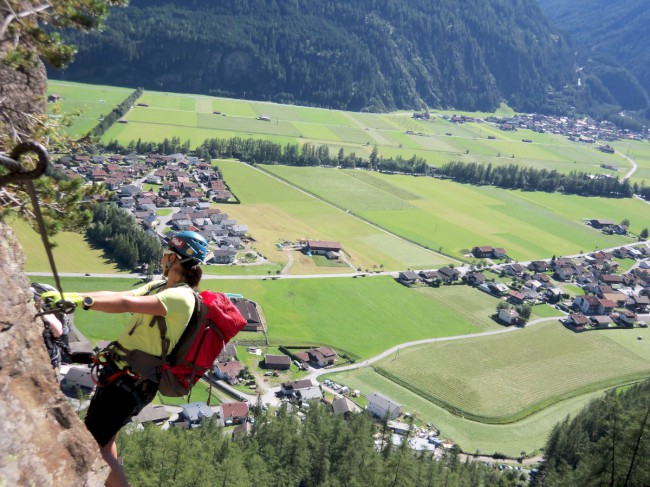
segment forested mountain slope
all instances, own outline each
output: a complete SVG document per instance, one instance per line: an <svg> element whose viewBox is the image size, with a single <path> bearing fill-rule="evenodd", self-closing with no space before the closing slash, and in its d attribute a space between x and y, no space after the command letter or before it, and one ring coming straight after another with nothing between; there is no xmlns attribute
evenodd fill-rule
<svg viewBox="0 0 650 487"><path fill-rule="evenodd" d="M535 0L382 0L221 0L217 2L202 0L133 0L128 8L113 11L103 32L70 39L79 46L78 57L64 77L80 81L136 86L157 90L200 93L347 109L380 111L401 108L452 107L467 109L494 109L503 99L519 110L548 110L547 93L573 83L573 57L563 38L551 30Z"/></svg>
<svg viewBox="0 0 650 487"><path fill-rule="evenodd" d="M650 90L650 13L650 0L539 0L540 5L554 26L561 29L571 36L577 49L577 61L584 69L586 82L593 81L592 89L600 92L601 97L605 100L609 98L611 103L619 103L624 109L638 110L647 107Z"/></svg>

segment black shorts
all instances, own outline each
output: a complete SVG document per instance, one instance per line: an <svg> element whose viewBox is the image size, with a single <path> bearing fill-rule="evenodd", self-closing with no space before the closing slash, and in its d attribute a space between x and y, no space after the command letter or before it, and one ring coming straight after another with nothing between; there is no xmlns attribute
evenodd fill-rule
<svg viewBox="0 0 650 487"><path fill-rule="evenodd" d="M137 415L142 409L154 399L158 388L158 383L148 380L138 383L131 375L122 375L106 386L98 387L91 401L85 420L85 425L101 447L105 446L133 416Z"/></svg>

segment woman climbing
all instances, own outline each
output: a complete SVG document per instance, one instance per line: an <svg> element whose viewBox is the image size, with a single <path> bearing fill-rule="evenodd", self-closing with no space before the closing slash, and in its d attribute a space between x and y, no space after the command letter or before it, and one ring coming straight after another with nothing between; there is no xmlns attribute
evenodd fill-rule
<svg viewBox="0 0 650 487"><path fill-rule="evenodd" d="M123 486L128 485L123 469L118 459L115 440L118 432L127 422L153 400L158 389L157 377L142 377L130 368L125 359L130 352L141 351L158 358L163 354L160 331L153 323L154 317L165 317L167 328L168 351L173 349L191 318L195 308L194 290L198 287L202 276L201 264L208 253L208 244L204 237L193 231L180 231L172 237L161 259L164 280L151 282L134 290L121 292L64 293L62 297L58 292L45 293L40 297L56 302L64 299L86 309L111 313L133 313L129 325L119 338L98 355L100 366L98 374L98 386L90 404L85 421L87 427L99 444L102 456L112 469L106 481L106 486Z"/></svg>

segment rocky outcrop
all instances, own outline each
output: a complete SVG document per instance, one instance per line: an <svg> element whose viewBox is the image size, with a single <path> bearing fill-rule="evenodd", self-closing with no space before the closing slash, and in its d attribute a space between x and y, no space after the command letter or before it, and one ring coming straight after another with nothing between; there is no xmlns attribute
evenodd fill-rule
<svg viewBox="0 0 650 487"><path fill-rule="evenodd" d="M28 280L23 271L24 255L10 228L0 221L0 432L0 486L28 485L41 486L89 486L102 485L107 473L95 442L60 389L41 337L42 325L34 313Z"/></svg>
<svg viewBox="0 0 650 487"><path fill-rule="evenodd" d="M0 40L0 126L5 135L9 135L9 140L0 138L0 150L8 151L12 147L4 147L5 144L13 142L13 144L30 138L40 122L39 118L46 112L46 89L47 79L44 65L39 61L31 65L17 66L15 69L5 64L5 55L10 47L5 40Z"/></svg>

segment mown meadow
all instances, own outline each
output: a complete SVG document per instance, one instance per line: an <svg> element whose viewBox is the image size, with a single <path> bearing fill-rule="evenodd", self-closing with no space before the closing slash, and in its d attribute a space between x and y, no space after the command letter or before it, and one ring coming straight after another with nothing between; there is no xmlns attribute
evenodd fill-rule
<svg viewBox="0 0 650 487"><path fill-rule="evenodd" d="M72 118L70 127L66 127L66 132L73 137L78 137L84 135L98 124L99 119L109 113L131 93L133 89L96 85L92 85L70 82L52 81L51 79L48 83L48 95L56 94L61 96L60 107L62 113L67 114L78 112L80 114ZM48 107L51 112L54 106L51 102Z"/></svg>
<svg viewBox="0 0 650 487"><path fill-rule="evenodd" d="M650 335L646 330L612 330L608 334L598 333L574 334L555 320L534 325L519 332L450 342L439 342L400 351L399 357L386 359L375 365L378 371L406 387L460 415L480 422L503 423L513 422L553 403L571 396L647 377L650 372L650 346L647 341ZM646 340L638 340L629 346L609 337L616 334L640 336ZM423 370L420 366L425 356L436 366Z"/></svg>
<svg viewBox="0 0 650 487"><path fill-rule="evenodd" d="M618 222L628 218L632 232L638 232L650 225L650 214L646 203L636 199L593 198L535 192L507 191L487 186L460 185L453 182L431 178L381 174L367 171L326 168L305 168L276 165L267 166L265 170L333 204L412 241L455 258L460 258L475 246L486 245L505 248L511 258L523 260L549 258L553 255L572 255L634 242L628 237L604 234L586 225L582 220L589 218L608 218Z"/></svg>

